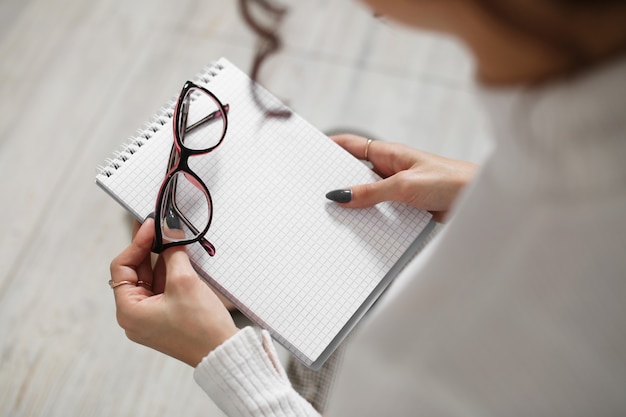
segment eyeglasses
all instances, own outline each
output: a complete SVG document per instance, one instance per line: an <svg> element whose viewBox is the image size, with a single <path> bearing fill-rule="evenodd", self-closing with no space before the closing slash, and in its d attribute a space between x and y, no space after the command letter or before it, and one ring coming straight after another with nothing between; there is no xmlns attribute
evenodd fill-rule
<svg viewBox="0 0 626 417"><path fill-rule="evenodd" d="M152 251L158 254L170 247L184 245L198 242L210 256L215 256L215 246L205 238L211 223L213 211L212 198L206 185L198 175L192 171L188 163L190 157L208 154L217 148L223 141L227 130L227 115L229 104L223 105L217 97L207 89L188 80L183 87L177 101L173 117L173 133L174 139L169 158L167 172L159 190L157 197L154 216L155 220L155 240Z"/></svg>

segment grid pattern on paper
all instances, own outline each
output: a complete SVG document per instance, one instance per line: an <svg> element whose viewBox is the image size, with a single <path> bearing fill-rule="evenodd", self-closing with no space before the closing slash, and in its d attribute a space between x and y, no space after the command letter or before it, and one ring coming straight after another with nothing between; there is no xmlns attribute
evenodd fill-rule
<svg viewBox="0 0 626 417"><path fill-rule="evenodd" d="M225 289L239 307L256 317L275 334L298 350L298 356L314 360L321 354L428 223L430 214L396 203L384 203L368 209L351 210L342 208L324 198L326 192L351 185L375 181L377 177L371 170L344 151L296 114L287 119L267 119L251 97L249 78L225 60L219 60L224 69L206 85L224 103L230 104L228 132L222 145L211 154L190 159L190 166L205 182L213 197L213 221L206 238L216 246L216 256L210 257L198 246L190 247L190 255L218 286ZM112 191L141 214L152 211L158 185L162 179L171 140L170 129L164 129L163 137L154 137L166 145L153 145L127 167L108 179ZM269 107L281 104L262 88L258 93Z"/></svg>

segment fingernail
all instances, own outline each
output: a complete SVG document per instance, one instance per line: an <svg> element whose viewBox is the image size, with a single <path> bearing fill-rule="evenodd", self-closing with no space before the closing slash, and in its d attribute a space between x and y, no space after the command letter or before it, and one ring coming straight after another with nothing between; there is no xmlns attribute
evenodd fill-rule
<svg viewBox="0 0 626 417"><path fill-rule="evenodd" d="M168 228L173 229L180 229L181 227L181 222L177 214L171 209L168 212L165 220L168 227Z"/></svg>
<svg viewBox="0 0 626 417"><path fill-rule="evenodd" d="M348 189L338 189L340 190L335 190L331 191L326 194L326 198L335 202L342 203L347 203L351 201L352 197L352 190Z"/></svg>

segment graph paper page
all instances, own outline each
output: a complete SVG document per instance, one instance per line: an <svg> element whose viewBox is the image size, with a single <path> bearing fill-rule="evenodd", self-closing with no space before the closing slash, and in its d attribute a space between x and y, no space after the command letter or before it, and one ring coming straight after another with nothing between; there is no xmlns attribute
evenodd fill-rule
<svg viewBox="0 0 626 417"><path fill-rule="evenodd" d="M341 339L375 297L402 259L406 260L421 233L431 222L430 214L400 203L382 203L368 209L345 209L325 199L327 191L379 180L378 176L294 112L289 118L267 118L252 97L249 78L227 60L221 59L197 79L229 107L227 132L223 143L211 153L190 158L189 165L203 180L210 191L213 203L212 223L206 237L217 249L212 258L197 244L188 246L188 253L202 276L223 293L245 314L271 334L307 365L319 364L319 358L329 354L329 346ZM158 188L162 182L172 141L171 109L166 108L148 127L151 137L107 174L99 174L96 182L141 220L153 211ZM268 107L280 106L280 102L264 89L258 89L259 97Z"/></svg>

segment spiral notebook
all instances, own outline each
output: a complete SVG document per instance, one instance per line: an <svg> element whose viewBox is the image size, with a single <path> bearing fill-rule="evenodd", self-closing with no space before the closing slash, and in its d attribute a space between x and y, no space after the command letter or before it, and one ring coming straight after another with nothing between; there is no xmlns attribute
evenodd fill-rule
<svg viewBox="0 0 626 417"><path fill-rule="evenodd" d="M269 118L253 97L250 78L226 59L222 58L202 71L193 81L208 89L228 106L228 129L223 143L212 153L193 157L193 170L203 179L211 193L213 206L212 222L206 237L215 245L215 255L211 256L198 244L188 245L188 253L197 272L255 323L269 331L274 338L305 364L314 369L318 369L364 315L393 279L418 250L434 224L429 213L396 202L382 203L368 209L346 209L324 198L328 191L380 179L375 173L294 112L289 118ZM158 190L164 177L173 140L172 128L173 100L154 116L136 136L131 138L99 170L95 182L140 221L153 212ZM255 83L256 95L269 108L285 106L268 91Z"/></svg>

